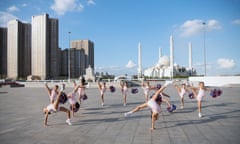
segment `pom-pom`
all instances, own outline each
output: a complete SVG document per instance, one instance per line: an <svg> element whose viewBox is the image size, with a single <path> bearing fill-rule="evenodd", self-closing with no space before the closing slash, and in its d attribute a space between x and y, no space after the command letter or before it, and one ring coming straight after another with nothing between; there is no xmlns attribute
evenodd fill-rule
<svg viewBox="0 0 240 144"><path fill-rule="evenodd" d="M80 99L85 100L89 99L88 98L86 94L85 94L81 96L80 95Z"/></svg>
<svg viewBox="0 0 240 144"><path fill-rule="evenodd" d="M223 90L219 89L217 91L217 96L221 96L222 95L222 91Z"/></svg>
<svg viewBox="0 0 240 144"><path fill-rule="evenodd" d="M222 90L220 89L213 89L212 91L211 89L210 95L214 98L215 98L221 95L222 94Z"/></svg>
<svg viewBox="0 0 240 144"><path fill-rule="evenodd" d="M162 102L162 96L159 94L156 100L156 102Z"/></svg>
<svg viewBox="0 0 240 144"><path fill-rule="evenodd" d="M70 110L74 112L76 112L80 109L80 105L77 101L74 105L74 106L73 108L71 104L70 106Z"/></svg>
<svg viewBox="0 0 240 144"><path fill-rule="evenodd" d="M158 89L162 88L161 87L161 84L157 84L156 87Z"/></svg>
<svg viewBox="0 0 240 144"><path fill-rule="evenodd" d="M132 88L131 93L133 94L137 94L138 93L138 89L136 88Z"/></svg>
<svg viewBox="0 0 240 144"><path fill-rule="evenodd" d="M211 89L210 95L214 98L218 97L217 96L217 89L213 89L212 91Z"/></svg>
<svg viewBox="0 0 240 144"><path fill-rule="evenodd" d="M59 98L59 103L64 104L66 103L68 99L66 93L64 93L62 92Z"/></svg>
<svg viewBox="0 0 240 144"><path fill-rule="evenodd" d="M167 107L167 111L170 112L172 112L176 110L176 106L175 105L171 105L171 107Z"/></svg>
<svg viewBox="0 0 240 144"><path fill-rule="evenodd" d="M116 91L114 90L116 90L114 86L110 86L109 89L110 87L110 92L112 92L112 93Z"/></svg>
<svg viewBox="0 0 240 144"><path fill-rule="evenodd" d="M194 99L194 95L191 91L191 94L190 92L188 96L190 99Z"/></svg>

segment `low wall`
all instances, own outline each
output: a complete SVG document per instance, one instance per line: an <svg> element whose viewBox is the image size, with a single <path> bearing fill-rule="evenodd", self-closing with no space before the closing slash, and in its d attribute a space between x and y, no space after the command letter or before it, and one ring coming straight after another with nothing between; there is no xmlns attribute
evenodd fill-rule
<svg viewBox="0 0 240 144"><path fill-rule="evenodd" d="M240 76L207 76L203 77L189 77L189 82L192 83L193 83L194 87L199 81L203 81L204 82L206 86L240 86Z"/></svg>
<svg viewBox="0 0 240 144"><path fill-rule="evenodd" d="M45 83L43 82L20 82L20 83L25 85L25 87L44 87L45 85ZM87 83L89 84L85 86L88 88L98 88L98 87L97 83L93 82L91 83ZM60 82L49 82L47 83L49 87L53 87L54 85L58 85L62 83ZM64 82L66 88L69 87L69 88L73 88L74 86L75 85L71 82L72 83ZM113 83L107 83L107 85L112 85L116 86L120 85L116 83L111 82Z"/></svg>

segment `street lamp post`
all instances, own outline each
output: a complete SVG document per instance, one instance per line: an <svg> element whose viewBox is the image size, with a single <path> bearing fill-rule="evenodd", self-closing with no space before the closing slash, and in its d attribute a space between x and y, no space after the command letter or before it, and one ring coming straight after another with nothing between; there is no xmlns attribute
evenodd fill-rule
<svg viewBox="0 0 240 144"><path fill-rule="evenodd" d="M205 27L206 23L205 22L201 23L203 24L204 36L204 76L206 76L206 50L205 41L206 37L205 39L206 35L206 28Z"/></svg>
<svg viewBox="0 0 240 144"><path fill-rule="evenodd" d="M69 45L68 58L68 82L70 82L70 67L71 69L70 64L70 46L71 48L70 40L70 36L71 32L68 32L69 36Z"/></svg>

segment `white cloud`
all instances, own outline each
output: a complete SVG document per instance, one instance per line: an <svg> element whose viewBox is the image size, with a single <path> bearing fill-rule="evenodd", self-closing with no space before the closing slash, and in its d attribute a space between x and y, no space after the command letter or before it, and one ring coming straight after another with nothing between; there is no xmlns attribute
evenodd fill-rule
<svg viewBox="0 0 240 144"><path fill-rule="evenodd" d="M26 7L27 5L28 4L24 3L23 2L22 7Z"/></svg>
<svg viewBox="0 0 240 144"><path fill-rule="evenodd" d="M126 68L132 68L136 66L136 64L131 60L129 60L126 66Z"/></svg>
<svg viewBox="0 0 240 144"><path fill-rule="evenodd" d="M195 20L188 20L181 25L180 27L181 33L182 31L181 36L186 37L195 35L203 32L203 31L205 27L205 30L209 31L221 29L221 27L218 21L213 19L211 20L206 21L208 22L204 22L203 20L197 19L193 19Z"/></svg>
<svg viewBox="0 0 240 144"><path fill-rule="evenodd" d="M1 12L0 10L0 26L2 27L6 27L8 22L11 20L16 19L17 19L17 17L11 14L6 12Z"/></svg>
<svg viewBox="0 0 240 144"><path fill-rule="evenodd" d="M89 5L95 5L96 3L95 4L94 0L88 0L87 3Z"/></svg>
<svg viewBox="0 0 240 144"><path fill-rule="evenodd" d="M206 25L207 23L206 28L208 31L217 30L222 28L217 20L210 20L206 23Z"/></svg>
<svg viewBox="0 0 240 144"><path fill-rule="evenodd" d="M217 60L217 62L220 68L225 69L230 69L234 67L235 65L235 61L232 59L221 58Z"/></svg>
<svg viewBox="0 0 240 144"><path fill-rule="evenodd" d="M7 9L8 12L12 12L19 11L19 10L16 6L12 5L14 6L11 6L8 8Z"/></svg>
<svg viewBox="0 0 240 144"><path fill-rule="evenodd" d="M85 8L84 7L81 3L78 3L74 0L54 0L54 4L51 6L51 10L52 9L59 15L64 15L66 12L71 11L81 11Z"/></svg>
<svg viewBox="0 0 240 144"><path fill-rule="evenodd" d="M233 24L240 25L240 19L236 19L232 21Z"/></svg>

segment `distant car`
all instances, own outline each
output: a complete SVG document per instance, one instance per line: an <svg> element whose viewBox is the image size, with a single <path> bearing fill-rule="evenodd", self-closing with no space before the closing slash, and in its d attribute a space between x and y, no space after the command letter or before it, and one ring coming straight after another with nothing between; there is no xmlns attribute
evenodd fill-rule
<svg viewBox="0 0 240 144"><path fill-rule="evenodd" d="M15 81L10 81L8 82L0 82L0 87L2 87L4 85L10 85L10 87L24 87L25 85L17 82Z"/></svg>

